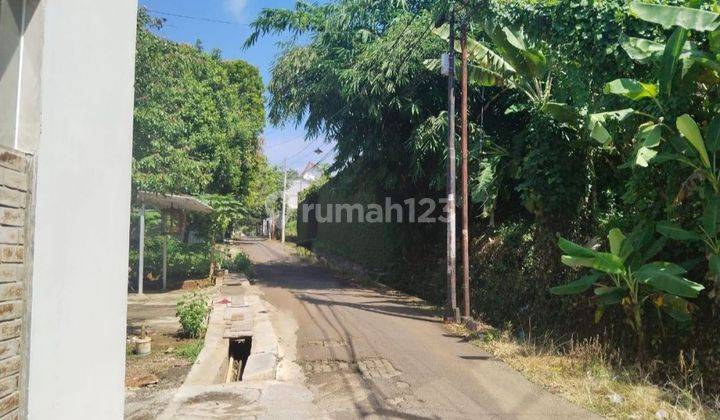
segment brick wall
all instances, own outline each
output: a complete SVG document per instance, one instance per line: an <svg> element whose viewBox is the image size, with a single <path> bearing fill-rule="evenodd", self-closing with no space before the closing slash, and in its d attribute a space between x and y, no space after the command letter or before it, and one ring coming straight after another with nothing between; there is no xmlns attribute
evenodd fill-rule
<svg viewBox="0 0 720 420"><path fill-rule="evenodd" d="M22 417L22 406L26 398L26 358L28 346L28 313L30 268L27 262L31 248L25 238L31 237L32 219L32 199L30 188L32 184L34 167L32 156L0 146L0 419Z"/></svg>

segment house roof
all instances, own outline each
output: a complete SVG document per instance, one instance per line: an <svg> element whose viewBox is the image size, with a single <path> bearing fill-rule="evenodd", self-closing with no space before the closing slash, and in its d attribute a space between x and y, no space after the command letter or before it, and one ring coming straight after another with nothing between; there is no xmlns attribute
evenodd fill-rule
<svg viewBox="0 0 720 420"><path fill-rule="evenodd" d="M141 203L160 210L171 209L176 209L208 214L207 213L213 212L213 208L194 197L186 195L177 195L153 193L140 191L138 194L138 201Z"/></svg>
<svg viewBox="0 0 720 420"><path fill-rule="evenodd" d="M321 175L321 171L319 167L319 161L318 163L308 162L307 164L300 174L300 176L304 178L306 174L307 175L312 175L316 177L320 176Z"/></svg>

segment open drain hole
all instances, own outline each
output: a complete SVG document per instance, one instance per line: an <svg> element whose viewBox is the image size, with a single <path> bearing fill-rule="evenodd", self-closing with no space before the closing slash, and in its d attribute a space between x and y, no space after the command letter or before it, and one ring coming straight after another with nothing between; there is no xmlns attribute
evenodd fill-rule
<svg viewBox="0 0 720 420"><path fill-rule="evenodd" d="M241 337L241 338L229 340L228 355L228 369L226 377L226 382L234 382L241 381L244 370L249 356L251 352L252 342L252 337Z"/></svg>

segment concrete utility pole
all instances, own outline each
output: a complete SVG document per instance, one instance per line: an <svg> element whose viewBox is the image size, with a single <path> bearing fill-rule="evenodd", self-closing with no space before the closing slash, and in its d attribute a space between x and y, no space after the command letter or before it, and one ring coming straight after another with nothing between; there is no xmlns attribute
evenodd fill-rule
<svg viewBox="0 0 720 420"><path fill-rule="evenodd" d="M144 257L145 228L145 213L146 211L145 204L143 203L140 210L139 242L138 275L138 294L143 295Z"/></svg>
<svg viewBox="0 0 720 420"><path fill-rule="evenodd" d="M460 314L457 306L456 285L456 203L455 198L456 168L455 145L455 95L454 91L455 79L455 17L454 2L450 1L450 18L449 22L450 32L449 38L448 104L448 162L447 205L448 210L447 225L447 264L448 298L448 318L458 320Z"/></svg>
<svg viewBox="0 0 720 420"><path fill-rule="evenodd" d="M461 130L461 152L462 158L461 169L462 203L462 247L463 269L463 316L469 318L470 316L470 273L469 250L469 199L468 176L468 64L467 35L468 30L466 18L463 16L461 27L461 58L462 62L461 97L461 117L462 121Z"/></svg>
<svg viewBox="0 0 720 420"><path fill-rule="evenodd" d="M165 213L161 212L161 231L163 238L163 246L162 251L163 255L162 276L162 289L164 292L167 288L167 255L168 239L168 235L166 227L167 218Z"/></svg>
<svg viewBox="0 0 720 420"><path fill-rule="evenodd" d="M284 161L284 176L283 195L282 199L281 224L281 243L285 243L286 211L286 200L287 178L287 158Z"/></svg>

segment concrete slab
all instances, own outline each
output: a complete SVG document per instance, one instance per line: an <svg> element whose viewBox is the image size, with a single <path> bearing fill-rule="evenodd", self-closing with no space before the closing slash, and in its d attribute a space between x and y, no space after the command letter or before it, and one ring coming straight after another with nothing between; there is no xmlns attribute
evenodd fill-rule
<svg viewBox="0 0 720 420"><path fill-rule="evenodd" d="M247 284L240 288L227 289L243 295L225 295L230 302L214 305L203 349L185 382L174 396L172 401L158 419L254 418L281 419L312 418L326 418L313 402L313 395L302 382L282 382L276 380L279 362L279 342L264 301L257 294L257 290L249 291L255 287ZM228 367L227 363L229 338L248 337L253 338L251 352L245 367L242 382L222 383Z"/></svg>
<svg viewBox="0 0 720 420"><path fill-rule="evenodd" d="M243 338L252 337L252 330L234 330L226 329L223 333L223 338L231 340L239 339Z"/></svg>
<svg viewBox="0 0 720 420"><path fill-rule="evenodd" d="M251 353L247 361L246 367L243 372L243 382L247 382L263 380L272 380L276 379L276 373L278 362L277 354L271 353Z"/></svg>
<svg viewBox="0 0 720 420"><path fill-rule="evenodd" d="M223 377L221 370L223 366L227 366L228 351L229 341L222 336L225 328L225 323L223 316L225 304L215 304L211 313L208 327L203 348L197 358L181 389L188 386L209 385L216 384L219 379Z"/></svg>
<svg viewBox="0 0 720 420"><path fill-rule="evenodd" d="M176 400L171 410L166 410L158 419L162 420L173 419L193 420L198 419L230 419L245 418L268 419L294 419L303 418L322 419L327 418L312 402L313 397L309 390L303 386L275 381L261 381L250 383L240 382L203 387L186 388L176 396Z"/></svg>

